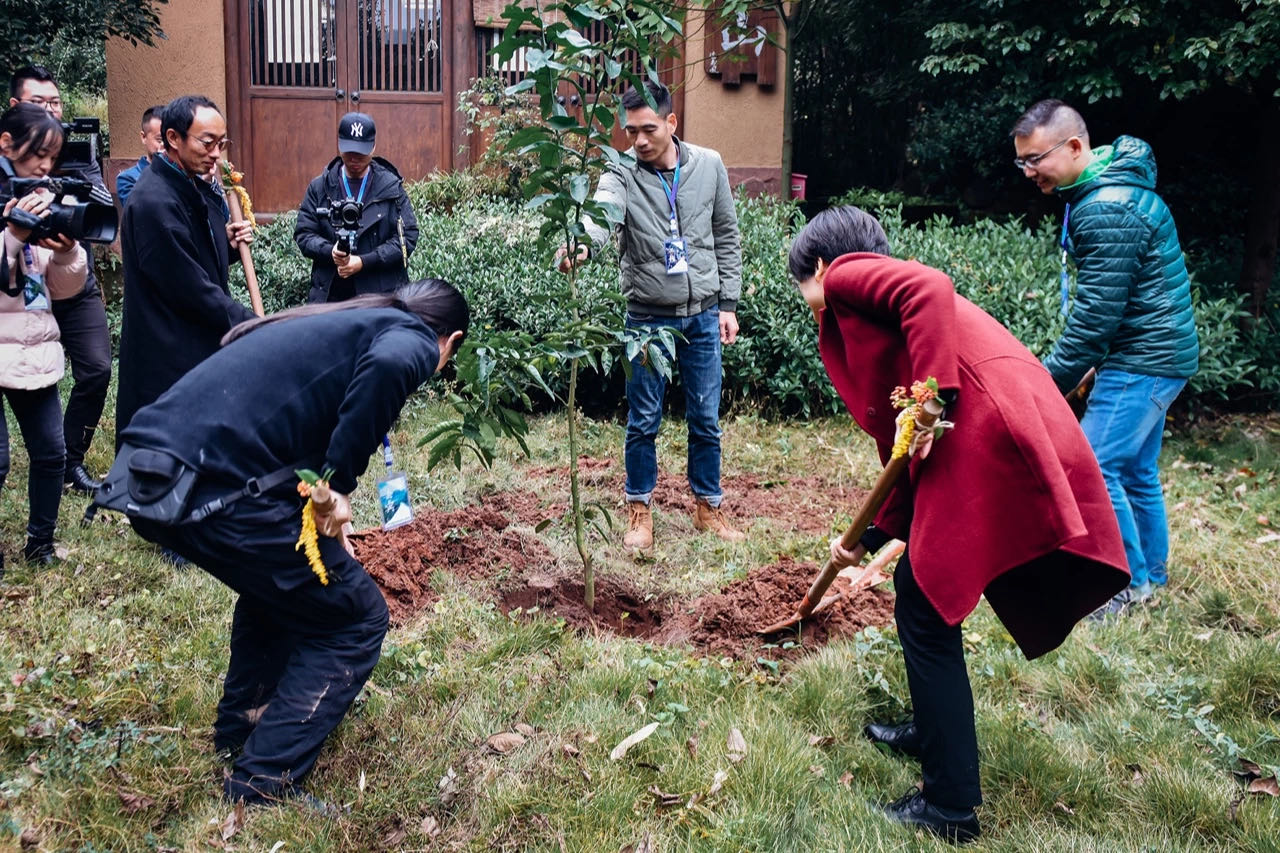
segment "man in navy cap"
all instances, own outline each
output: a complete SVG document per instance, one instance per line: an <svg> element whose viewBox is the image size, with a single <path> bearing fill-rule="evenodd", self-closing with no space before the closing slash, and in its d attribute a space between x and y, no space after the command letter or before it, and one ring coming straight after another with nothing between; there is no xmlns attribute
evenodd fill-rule
<svg viewBox="0 0 1280 853"><path fill-rule="evenodd" d="M409 282L407 267L418 238L417 224L399 173L391 163L373 155L376 145L376 124L368 114L353 112L343 115L338 128L338 154L310 184L298 214L294 238L302 253L313 261L310 302L334 302L369 293L389 292Z"/></svg>

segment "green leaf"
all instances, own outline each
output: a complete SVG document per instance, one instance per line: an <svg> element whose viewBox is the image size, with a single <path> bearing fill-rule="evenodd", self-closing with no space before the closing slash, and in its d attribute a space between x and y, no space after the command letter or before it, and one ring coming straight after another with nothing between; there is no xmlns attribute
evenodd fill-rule
<svg viewBox="0 0 1280 853"><path fill-rule="evenodd" d="M570 177L569 182L570 195L576 203L581 204L585 201L590 191L590 176L587 174L577 174Z"/></svg>
<svg viewBox="0 0 1280 853"><path fill-rule="evenodd" d="M537 81L532 77L528 77L515 84L506 88L503 92L508 96L514 96L533 89L537 85Z"/></svg>
<svg viewBox="0 0 1280 853"><path fill-rule="evenodd" d="M432 448L428 457L427 466L428 471L433 470L437 465L454 451L458 443L461 439L461 434L455 432L445 436L438 441Z"/></svg>

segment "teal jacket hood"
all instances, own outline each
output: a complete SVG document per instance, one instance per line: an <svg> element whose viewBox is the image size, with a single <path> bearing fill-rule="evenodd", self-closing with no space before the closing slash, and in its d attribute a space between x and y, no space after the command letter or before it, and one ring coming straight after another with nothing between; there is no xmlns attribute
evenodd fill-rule
<svg viewBox="0 0 1280 853"><path fill-rule="evenodd" d="M1136 137L1120 136L1112 145L1094 149L1094 160L1080 181L1057 191L1069 205L1065 248L1075 262L1077 277L1074 306L1061 337L1044 363L1064 392L1075 386L1089 368L1114 368L1137 374L1184 378L1192 376L1198 368L1199 347L1187 269L1171 212L1155 190L1157 170L1151 146Z"/></svg>
<svg viewBox="0 0 1280 853"><path fill-rule="evenodd" d="M1154 191L1157 183L1157 167L1151 146L1143 140L1130 136L1119 136L1111 146L1095 149L1095 156L1106 149L1110 149L1111 161L1104 170L1090 180L1059 189L1058 194L1072 204L1085 195L1105 186L1125 186Z"/></svg>

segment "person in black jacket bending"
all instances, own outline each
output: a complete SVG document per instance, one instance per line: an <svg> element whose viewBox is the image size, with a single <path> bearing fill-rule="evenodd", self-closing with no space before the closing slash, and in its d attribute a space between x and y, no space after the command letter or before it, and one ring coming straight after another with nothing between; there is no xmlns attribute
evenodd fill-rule
<svg viewBox="0 0 1280 853"><path fill-rule="evenodd" d="M228 285L228 265L239 242L252 242L252 227L248 222L230 223L225 197L205 179L229 144L225 121L214 103L201 95L176 97L163 111L162 131L165 147L138 179L124 213L121 234L124 280L124 292L116 418L117 450L121 433L138 409L154 401L187 372L218 349L221 337L237 324L254 317L254 313L231 297Z"/></svg>
<svg viewBox="0 0 1280 853"><path fill-rule="evenodd" d="M320 550L329 581L323 585L295 545L300 535L303 503L293 479L258 496L244 498L199 522L167 527L136 518L132 526L142 536L182 555L239 593L232 622L230 662L214 728L214 748L236 759L223 788L227 798L258 802L286 797L312 768L324 740L340 722L377 662L389 619L386 604L376 584L336 537L351 514L347 497L409 395L446 364L468 330L470 312L464 297L449 283L427 279L390 294L365 295L339 304L306 305L239 325L225 337L229 344L192 370L159 399L136 414L122 437L132 447L166 451L200 472L189 509L240 490L250 477L263 477L281 468L333 470L329 483L340 499L332 514L316 517ZM271 379L253 382L269 364Z"/></svg>
<svg viewBox="0 0 1280 853"><path fill-rule="evenodd" d="M374 157L376 127L371 116L354 112L343 115L338 128L338 154L310 184L299 210L294 238L302 253L313 261L310 302L337 302L360 294L388 292L408 282L408 260L418 241L418 226L398 171L385 159ZM355 202L350 218L350 227L341 227L319 209L339 212L344 202Z"/></svg>

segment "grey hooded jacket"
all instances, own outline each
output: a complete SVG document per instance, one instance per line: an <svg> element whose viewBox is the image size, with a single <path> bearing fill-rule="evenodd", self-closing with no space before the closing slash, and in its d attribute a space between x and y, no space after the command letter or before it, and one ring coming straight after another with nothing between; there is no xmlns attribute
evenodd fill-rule
<svg viewBox="0 0 1280 853"><path fill-rule="evenodd" d="M635 158L634 148L627 152L635 161L633 166L612 166L602 174L594 199L618 206L623 219L620 227L621 287L630 312L641 314L682 317L695 315L718 304L721 311L735 311L741 290L741 250L735 207L726 169L718 152L676 140L680 153L680 179L676 202L680 232L686 244L689 273L667 275L664 245L670 234L670 206L662 181L652 167ZM586 230L597 246L609 237L609 229L588 220Z"/></svg>

